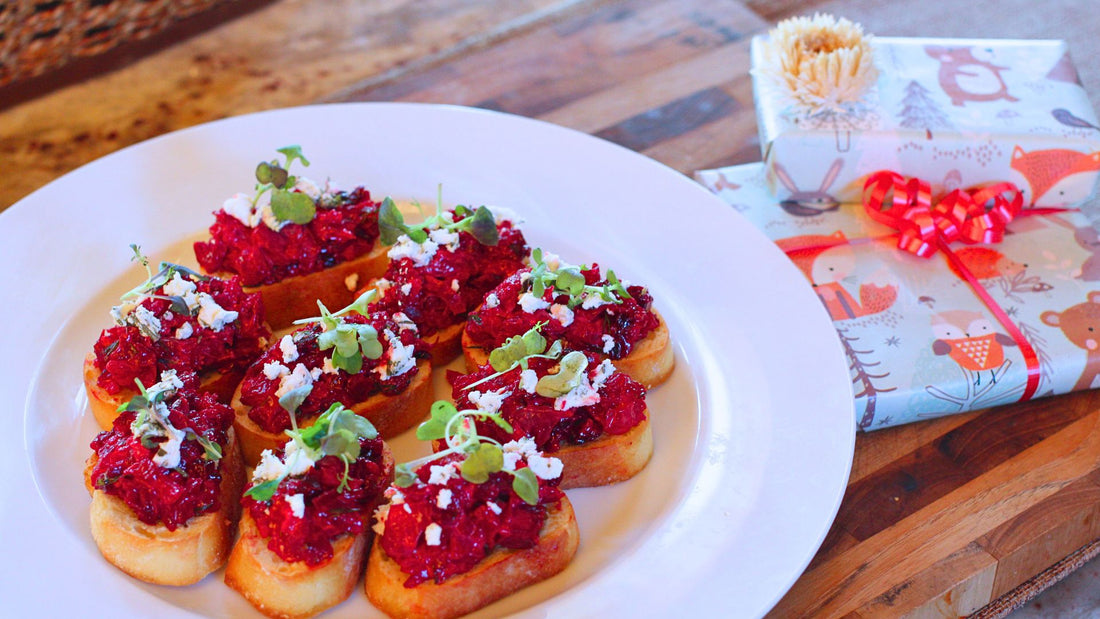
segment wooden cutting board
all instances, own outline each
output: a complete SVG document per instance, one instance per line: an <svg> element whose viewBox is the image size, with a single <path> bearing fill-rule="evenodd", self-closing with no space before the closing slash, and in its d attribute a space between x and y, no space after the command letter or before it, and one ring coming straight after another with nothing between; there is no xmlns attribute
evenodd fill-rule
<svg viewBox="0 0 1100 619"><path fill-rule="evenodd" d="M810 566L771 616L955 616L973 612L1100 535L1100 400L1089 392L948 418L859 436L850 484L834 525ZM591 133L645 154L689 175L694 170L760 160L749 75L748 40L770 26L749 9L733 2L636 0L628 2L586 3L553 22L541 24L491 46L390 81L381 80L339 95L339 101L399 100L457 103L536 117Z"/></svg>

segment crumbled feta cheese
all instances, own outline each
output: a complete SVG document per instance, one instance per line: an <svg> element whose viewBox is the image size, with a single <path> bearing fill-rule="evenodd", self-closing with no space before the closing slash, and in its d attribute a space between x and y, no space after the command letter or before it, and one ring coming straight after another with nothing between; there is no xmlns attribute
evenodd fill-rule
<svg viewBox="0 0 1100 619"><path fill-rule="evenodd" d="M584 406L589 406L598 403L601 399L597 389L592 386L586 373L581 373L579 382L574 388L564 395L555 398L554 405L555 410L562 411Z"/></svg>
<svg viewBox="0 0 1100 619"><path fill-rule="evenodd" d="M326 356L323 360L323 362L321 370L323 374L337 374L340 370L333 365L331 358Z"/></svg>
<svg viewBox="0 0 1100 619"><path fill-rule="evenodd" d="M211 328L216 332L220 331L227 324L234 322L238 317L238 312L225 310L217 303L213 297L206 293L199 293L197 297L199 308L198 320L201 325Z"/></svg>
<svg viewBox="0 0 1100 619"><path fill-rule="evenodd" d="M486 505L494 514L499 515L502 513L502 509L493 501L486 501Z"/></svg>
<svg viewBox="0 0 1100 619"><path fill-rule="evenodd" d="M567 327L573 323L574 319L574 311L567 306L568 305L558 304L551 305L549 310L552 317L557 320L563 327Z"/></svg>
<svg viewBox="0 0 1100 619"><path fill-rule="evenodd" d="M405 498L402 492L397 487L390 486L383 492L383 496L393 505L405 503Z"/></svg>
<svg viewBox="0 0 1100 619"><path fill-rule="evenodd" d="M610 360L605 359L597 367L591 382L592 386L598 391L610 376L617 370Z"/></svg>
<svg viewBox="0 0 1100 619"><path fill-rule="evenodd" d="M499 297L495 293L491 292L485 297L484 303L484 307L489 308L494 308L499 306L500 302Z"/></svg>
<svg viewBox="0 0 1100 619"><path fill-rule="evenodd" d="M380 297L385 296L386 293L393 287L394 283L386 278L381 278L374 281L374 286L377 291Z"/></svg>
<svg viewBox="0 0 1100 619"><path fill-rule="evenodd" d="M165 426L167 433L168 440L158 444L158 450L152 459L154 463L164 468L172 469L178 467L180 463L180 450L182 443L186 436L185 432L175 428L170 424L166 423ZM165 419L167 419L167 409L165 409L164 414ZM162 403L157 406L163 406Z"/></svg>
<svg viewBox="0 0 1100 619"><path fill-rule="evenodd" d="M386 380L391 377L403 374L415 367L416 363L414 355L415 349L413 345L405 345L390 329L384 329L383 333L389 343L388 359L385 364L375 368L381 379Z"/></svg>
<svg viewBox="0 0 1100 619"><path fill-rule="evenodd" d="M494 391L482 393L476 390L468 392L468 400L477 408L487 413L494 414L498 412L502 405L505 398L511 395L512 391L505 391L505 387Z"/></svg>
<svg viewBox="0 0 1100 619"><path fill-rule="evenodd" d="M301 519L304 518L305 512L304 495L300 493L292 495L288 495L285 499L291 509L292 514L297 518Z"/></svg>
<svg viewBox="0 0 1100 619"><path fill-rule="evenodd" d="M528 313L532 313L539 310L548 308L550 303L541 298L537 297L530 292L526 292L518 298L518 303L524 312Z"/></svg>
<svg viewBox="0 0 1100 619"><path fill-rule="evenodd" d="M190 322L184 322L175 331L174 337L179 340L185 340L191 337L194 332L194 328Z"/></svg>
<svg viewBox="0 0 1100 619"><path fill-rule="evenodd" d="M300 449L296 441L289 441L286 446L284 457L281 461L272 450L266 449L262 452L260 460L253 472L252 483L257 484L287 476L299 476L310 470L316 461L307 449Z"/></svg>
<svg viewBox="0 0 1100 619"><path fill-rule="evenodd" d="M195 283L183 278L177 270L170 280L163 285L161 289L164 295L180 297L190 306L193 300L192 295L197 292L197 287Z"/></svg>
<svg viewBox="0 0 1100 619"><path fill-rule="evenodd" d="M430 472L428 483L434 485L444 485L457 475L457 467L455 463L450 463L442 465L431 465L429 470Z"/></svg>
<svg viewBox="0 0 1100 619"><path fill-rule="evenodd" d="M302 449L297 441L289 441L286 446L284 459L286 474L289 476L296 476L304 474L312 468L315 463L315 459L308 449Z"/></svg>
<svg viewBox="0 0 1100 619"><path fill-rule="evenodd" d="M259 209L260 220L270 229L274 231L278 231L289 222L278 218L274 213L270 204L265 202Z"/></svg>
<svg viewBox="0 0 1100 619"><path fill-rule="evenodd" d="M505 221L510 221L513 225L517 225L523 222L516 212L507 207L491 205L487 205L487 207L493 215L495 222L498 226Z"/></svg>
<svg viewBox="0 0 1100 619"><path fill-rule="evenodd" d="M434 242L439 246L445 246L447 250L453 252L459 245L459 235L454 232L446 230L440 228L433 230L429 233L429 239Z"/></svg>
<svg viewBox="0 0 1100 619"><path fill-rule="evenodd" d="M592 293L585 291L587 292L582 293L583 300L581 306L584 309L593 309L610 303L610 301L604 300L601 293Z"/></svg>
<svg viewBox="0 0 1100 619"><path fill-rule="evenodd" d="M256 223L255 214L251 197L243 193L238 193L223 202L222 209L225 213L237 219L246 226L251 227L255 227Z"/></svg>
<svg viewBox="0 0 1100 619"><path fill-rule="evenodd" d="M150 386L146 390L151 400L161 393L166 393L170 396L176 391L184 387L183 381L179 378L176 370L172 369L162 371L159 381Z"/></svg>
<svg viewBox="0 0 1100 619"><path fill-rule="evenodd" d="M559 459L552 457L546 457L539 455L532 455L527 457L527 463L538 478L546 480L554 479L560 477L563 467L562 463Z"/></svg>
<svg viewBox="0 0 1100 619"><path fill-rule="evenodd" d="M550 271L557 271L561 268L563 264L560 258L557 254L543 250L542 255L542 261ZM565 266L573 266L571 265L565 264Z"/></svg>
<svg viewBox="0 0 1100 619"><path fill-rule="evenodd" d="M319 199L322 195L322 192L318 185L312 180L306 177L298 176L294 185L294 189L301 193L305 194L315 201Z"/></svg>
<svg viewBox="0 0 1100 619"><path fill-rule="evenodd" d="M359 273L353 273L344 278L344 284L346 288L349 292L353 292L357 289L359 280Z"/></svg>
<svg viewBox="0 0 1100 619"><path fill-rule="evenodd" d="M518 383L518 388L530 394L536 393L535 392L538 380L538 377L534 370L526 369L521 372L520 379Z"/></svg>
<svg viewBox="0 0 1100 619"><path fill-rule="evenodd" d="M405 314L402 312L395 312L391 317L398 326L401 333L406 330L410 330L414 332L418 332L418 328L415 322Z"/></svg>
<svg viewBox="0 0 1100 619"><path fill-rule="evenodd" d="M610 334L605 334L601 336L603 343L602 352L605 354L609 354L613 349L615 345L614 339Z"/></svg>
<svg viewBox="0 0 1100 619"><path fill-rule="evenodd" d="M453 492L448 488L441 488L437 494L436 505L439 509L446 509L451 504Z"/></svg>
<svg viewBox="0 0 1100 619"><path fill-rule="evenodd" d="M260 460L253 472L252 481L256 485L280 477L284 468L283 463L276 457L274 452L270 449L266 449L262 452Z"/></svg>
<svg viewBox="0 0 1100 619"><path fill-rule="evenodd" d="M528 436L518 439L510 441L501 446L504 453L518 453L524 456L538 453L537 446L533 438Z"/></svg>
<svg viewBox="0 0 1100 619"><path fill-rule="evenodd" d="M282 337L279 343L279 347L282 354L283 363L290 363L296 361L299 356L299 352L293 339L292 335L288 334Z"/></svg>
<svg viewBox="0 0 1100 619"><path fill-rule="evenodd" d="M312 368L310 371L311 378L315 381L320 378L323 372L323 368Z"/></svg>
<svg viewBox="0 0 1100 619"><path fill-rule="evenodd" d="M120 326L125 326L127 323L127 317L139 304L138 300L123 302L121 305L112 307L110 314L113 320Z"/></svg>
<svg viewBox="0 0 1100 619"><path fill-rule="evenodd" d="M154 340L159 339L160 331L162 326L159 318L144 306L138 305L134 309L127 317L143 334Z"/></svg>
<svg viewBox="0 0 1100 619"><path fill-rule="evenodd" d="M522 459L522 454L514 452L507 452L503 454L502 466L502 470L510 472L515 471L517 462Z"/></svg>
<svg viewBox="0 0 1100 619"><path fill-rule="evenodd" d="M312 374L308 368L302 363L298 363L292 372L287 375L282 376L280 384L275 393L276 397L278 398L293 390L306 385L312 384L313 380Z"/></svg>
<svg viewBox="0 0 1100 619"><path fill-rule="evenodd" d="M425 529L425 543L429 546L439 546L441 543L441 539L442 527L435 523L429 523Z"/></svg>
<svg viewBox="0 0 1100 619"><path fill-rule="evenodd" d="M287 376L290 372L289 368L282 364L277 362L269 362L264 364L262 371L263 375L269 380L273 381L283 376Z"/></svg>
<svg viewBox="0 0 1100 619"><path fill-rule="evenodd" d="M452 279L450 287L453 292L458 292L460 289L460 285L457 279Z"/></svg>
<svg viewBox="0 0 1100 619"><path fill-rule="evenodd" d="M428 264L431 260L438 248L438 244L429 238L422 243L417 243L411 239L406 235L400 235L395 243L390 249L387 254L391 261L396 261L406 257L412 260L414 265L418 267L422 267Z"/></svg>
<svg viewBox="0 0 1100 619"><path fill-rule="evenodd" d="M400 290L403 295L409 295L411 291L412 287L412 282L408 282L401 285Z"/></svg>

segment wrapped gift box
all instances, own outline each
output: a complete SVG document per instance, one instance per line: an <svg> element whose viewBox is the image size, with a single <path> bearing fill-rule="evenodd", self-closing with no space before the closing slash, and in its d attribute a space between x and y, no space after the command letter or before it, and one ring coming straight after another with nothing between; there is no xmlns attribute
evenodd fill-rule
<svg viewBox="0 0 1100 619"><path fill-rule="evenodd" d="M768 191L766 167L759 163L696 173L697 179L749 219L784 250L812 284L833 320L849 360L859 428L869 430L1018 401L1023 397L1029 374L1029 361L1020 345L942 251L924 259L897 249L897 232L870 219L860 203L846 204L812 215L793 215ZM1039 376L1033 398L1094 387L1100 374L1100 238L1083 211L1068 210L1046 215L1021 215L1009 224L1003 242L994 245L953 243L951 250L1004 315L1008 317L1034 353L1030 363Z"/></svg>
<svg viewBox="0 0 1100 619"><path fill-rule="evenodd" d="M763 36L752 40L754 93L767 183L773 195L790 208L809 212L825 204L858 201L865 176L884 167L928 180L936 192L1006 180L1023 189L1028 205L1061 206L1081 204L1092 194L1100 171L1100 133L1096 116L1080 83L1063 41L1044 41L872 38L878 80L860 104L843 113L812 113L794 106L788 96L759 70L765 56Z"/></svg>

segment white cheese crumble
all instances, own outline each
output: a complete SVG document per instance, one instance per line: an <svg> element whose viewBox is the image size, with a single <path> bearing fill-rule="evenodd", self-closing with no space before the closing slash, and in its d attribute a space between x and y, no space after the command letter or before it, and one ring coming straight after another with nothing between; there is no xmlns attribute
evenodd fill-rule
<svg viewBox="0 0 1100 619"><path fill-rule="evenodd" d="M564 395L555 398L554 403L554 410L563 411L578 407L589 406L598 403L601 399L597 389L592 386L586 373L581 373L578 383L574 388Z"/></svg>
<svg viewBox="0 0 1100 619"><path fill-rule="evenodd" d="M181 274L178 271L174 273L172 278L162 286L162 290L163 294L182 298L189 308L198 303L195 295L197 288L195 283L182 278Z"/></svg>
<svg viewBox="0 0 1100 619"><path fill-rule="evenodd" d="M545 480L556 479L561 475L563 468L562 462L558 458L550 457L544 457L540 455L527 456L527 463L538 478Z"/></svg>
<svg viewBox="0 0 1100 619"><path fill-rule="evenodd" d="M175 330L174 337L179 340L185 340L191 337L194 332L194 328L190 322L184 322Z"/></svg>
<svg viewBox="0 0 1100 619"><path fill-rule="evenodd" d="M269 380L273 381L279 378L290 374L289 368L282 364L277 362L269 362L264 364L262 371L263 375Z"/></svg>
<svg viewBox="0 0 1100 619"><path fill-rule="evenodd" d="M314 465L315 461L308 449L301 449L296 441L291 440L286 444L284 456L281 461L272 450L266 449L262 452L260 461L253 472L252 483L257 484L287 476L295 476L304 474Z"/></svg>
<svg viewBox="0 0 1100 619"><path fill-rule="evenodd" d="M457 293L460 289L460 285L457 279L452 279L450 286L452 291Z"/></svg>
<svg viewBox="0 0 1100 619"><path fill-rule="evenodd" d="M596 293L584 292L582 294L583 300L581 306L584 309L593 309L611 303L610 301L604 300L601 293Z"/></svg>
<svg viewBox="0 0 1100 619"><path fill-rule="evenodd" d="M383 333L389 343L388 359L386 363L375 368L381 379L386 380L391 377L403 374L415 367L416 363L414 355L415 349L413 345L404 345L398 336L388 329L384 329Z"/></svg>
<svg viewBox="0 0 1100 619"><path fill-rule="evenodd" d="M128 317L143 334L155 340L159 338L160 331L162 326L159 318L144 306L138 305L134 309L128 316Z"/></svg>
<svg viewBox="0 0 1100 619"><path fill-rule="evenodd" d="M431 546L439 546L441 543L441 539L442 527L435 523L429 523L424 532L426 545Z"/></svg>
<svg viewBox="0 0 1100 619"><path fill-rule="evenodd" d="M470 402L478 409L490 414L494 414L498 412L504 401L512 392L502 388L495 391L482 392L475 390L470 391L467 396Z"/></svg>
<svg viewBox="0 0 1100 619"><path fill-rule="evenodd" d="M517 225L524 222L523 221L514 210L507 207L491 205L487 205L487 207L493 215L495 222L498 226L505 221L510 221L513 225Z"/></svg>
<svg viewBox="0 0 1100 619"><path fill-rule="evenodd" d="M412 260L414 265L418 267L423 267L429 263L440 245L431 239L427 239L422 243L417 243L411 239L406 235L400 235L387 254L391 261L396 261L406 257Z"/></svg>
<svg viewBox="0 0 1100 619"><path fill-rule="evenodd" d="M386 278L381 278L374 281L374 288L378 291L379 297L382 297L393 287L394 283Z"/></svg>
<svg viewBox="0 0 1100 619"><path fill-rule="evenodd" d="M222 211L235 218L248 227L254 227L258 223L251 197L243 193L237 193L224 201L222 207Z"/></svg>
<svg viewBox="0 0 1100 619"><path fill-rule="evenodd" d="M451 231L440 229L432 230L429 234L429 239L434 242L439 246L444 247L449 251L453 252L459 245L459 234Z"/></svg>
<svg viewBox="0 0 1100 619"><path fill-rule="evenodd" d="M457 466L454 462L442 465L431 465L429 470L430 472L428 483L434 485L444 485L457 476Z"/></svg>
<svg viewBox="0 0 1100 619"><path fill-rule="evenodd" d="M609 354L613 349L615 345L614 339L610 334L605 334L601 336L603 343L602 352L605 354Z"/></svg>
<svg viewBox="0 0 1100 619"><path fill-rule="evenodd" d="M353 273L344 278L344 284L346 288L349 292L354 292L357 288L359 280L359 273Z"/></svg>
<svg viewBox="0 0 1100 619"><path fill-rule="evenodd" d="M502 513L502 509L493 501L486 501L486 505L494 514L499 515Z"/></svg>
<svg viewBox="0 0 1100 619"><path fill-rule="evenodd" d="M282 354L283 363L290 363L296 361L299 356L299 351L293 339L292 335L288 334L282 337L279 343L279 347Z"/></svg>
<svg viewBox="0 0 1100 619"><path fill-rule="evenodd" d="M208 327L216 332L220 331L227 324L234 322L238 317L238 312L234 311L227 311L218 304L213 297L206 293L198 293L197 298L199 307L198 320L201 325Z"/></svg>
<svg viewBox="0 0 1100 619"><path fill-rule="evenodd" d="M418 332L418 328L415 322L404 313L402 312L395 312L391 317L393 321L399 326L399 332L402 332L406 330L410 330L414 332Z"/></svg>
<svg viewBox="0 0 1100 619"><path fill-rule="evenodd" d="M300 493L292 495L288 495L285 499L291 509L292 514L297 518L300 519L304 518L305 512L304 495Z"/></svg>
<svg viewBox="0 0 1100 619"><path fill-rule="evenodd" d="M489 308L494 308L499 306L500 302L499 297L495 293L491 292L485 297L484 303L484 307Z"/></svg>
<svg viewBox="0 0 1100 619"><path fill-rule="evenodd" d="M538 380L538 377L534 370L526 369L521 372L520 379L518 383L518 388L530 394L536 393L535 392Z"/></svg>
<svg viewBox="0 0 1100 619"><path fill-rule="evenodd" d="M559 322L563 327L567 327L573 323L574 319L574 312L567 305L559 304L552 304L549 309L551 316Z"/></svg>
<svg viewBox="0 0 1100 619"><path fill-rule="evenodd" d="M519 460L524 459L538 478L547 480L559 477L562 470L562 462L556 458L543 456L537 449L533 439L529 436L503 444L502 449L504 458L503 467L504 471L514 471Z"/></svg>
<svg viewBox="0 0 1100 619"><path fill-rule="evenodd" d="M167 423L166 428L168 440L158 444L158 452L154 455L152 459L154 463L164 468L172 469L178 467L180 463L180 449L186 433L175 428ZM164 407L163 415L166 420L168 412L166 407L162 404L157 404L157 408Z"/></svg>
<svg viewBox="0 0 1100 619"><path fill-rule="evenodd" d="M313 383L313 374L303 363L298 363L290 373L281 377L280 384L275 393L276 397L278 398L293 390Z"/></svg>
<svg viewBox="0 0 1100 619"><path fill-rule="evenodd" d="M439 509L446 509L451 504L453 493L449 488L441 488L437 494L436 505Z"/></svg>
<svg viewBox="0 0 1100 619"><path fill-rule="evenodd" d="M171 369L162 371L159 381L146 389L150 399L153 399L162 392L166 392L170 396L176 391L184 387L183 381L179 378L176 370Z"/></svg>
<svg viewBox="0 0 1100 619"><path fill-rule="evenodd" d="M412 287L412 282L408 282L401 285L400 288L401 293L406 296L410 294Z"/></svg>
<svg viewBox="0 0 1100 619"><path fill-rule="evenodd" d="M541 298L537 297L530 292L526 292L518 298L518 303L524 312L529 313L533 313L539 310L548 308L550 303Z"/></svg>
<svg viewBox="0 0 1100 619"><path fill-rule="evenodd" d="M323 374L337 374L340 370L333 365L330 357L325 357L323 360L322 367L321 369Z"/></svg>

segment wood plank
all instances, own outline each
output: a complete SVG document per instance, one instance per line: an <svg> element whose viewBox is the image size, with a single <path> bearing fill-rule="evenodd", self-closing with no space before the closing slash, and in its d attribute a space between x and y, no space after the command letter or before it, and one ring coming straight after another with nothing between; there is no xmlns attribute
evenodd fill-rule
<svg viewBox="0 0 1100 619"><path fill-rule="evenodd" d="M933 619L968 615L989 602L997 569L997 561L976 544L972 543L924 570L905 579L860 608L859 615L872 617L903 616L909 619Z"/></svg>

